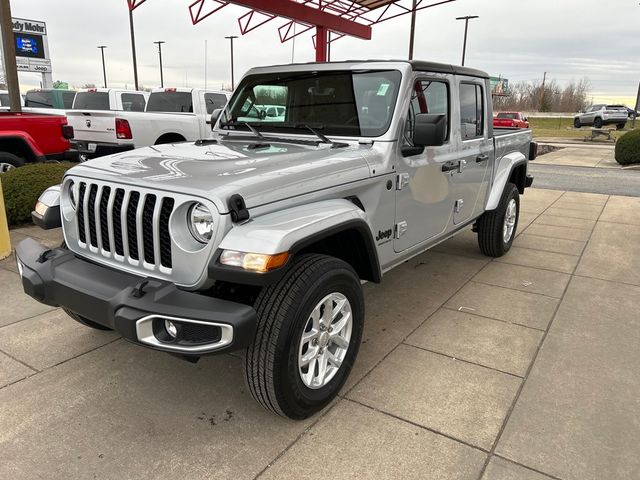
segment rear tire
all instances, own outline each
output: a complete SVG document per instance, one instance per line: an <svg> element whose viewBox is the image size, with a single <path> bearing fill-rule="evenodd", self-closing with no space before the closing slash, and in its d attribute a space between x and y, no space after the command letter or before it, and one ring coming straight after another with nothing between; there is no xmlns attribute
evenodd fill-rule
<svg viewBox="0 0 640 480"><path fill-rule="evenodd" d="M5 173L10 170L21 167L25 163L23 159L11 153L7 152L0 152L0 174Z"/></svg>
<svg viewBox="0 0 640 480"><path fill-rule="evenodd" d="M245 363L245 376L252 396L265 408L279 415L295 419L304 419L321 410L336 396L348 377L358 352L364 324L364 301L360 280L351 266L342 260L324 255L308 254L296 258L280 281L263 289L255 303L258 318L257 331L252 345L248 348Z"/></svg>
<svg viewBox="0 0 640 480"><path fill-rule="evenodd" d="M626 122L624 123L619 123L616 125L616 129L619 130L623 130L626 126Z"/></svg>
<svg viewBox="0 0 640 480"><path fill-rule="evenodd" d="M516 186L512 183L507 183L498 206L495 210L485 212L478 220L477 225L479 247L483 254L492 257L501 257L509 251L515 238L519 216L519 192Z"/></svg>
<svg viewBox="0 0 640 480"><path fill-rule="evenodd" d="M595 119L593 125L596 128L602 128L603 124L602 118L598 117L596 118Z"/></svg>
<svg viewBox="0 0 640 480"><path fill-rule="evenodd" d="M575 118L574 121L574 128L575 128L579 129L582 126L579 118Z"/></svg>

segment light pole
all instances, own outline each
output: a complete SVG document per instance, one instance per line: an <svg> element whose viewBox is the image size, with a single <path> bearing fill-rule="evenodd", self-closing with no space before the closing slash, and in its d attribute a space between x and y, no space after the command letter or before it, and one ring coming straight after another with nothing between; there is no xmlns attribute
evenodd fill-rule
<svg viewBox="0 0 640 480"><path fill-rule="evenodd" d="M129 10L129 18L130 28L131 42L133 62L134 82L135 86L135 90L139 90L138 80L137 63L135 41L134 27L133 18L133 11L130 5Z"/></svg>
<svg viewBox="0 0 640 480"><path fill-rule="evenodd" d="M464 37L463 46L462 61L462 65L463 67L465 63L466 49L467 38L468 28L468 23L470 19L475 19L480 17L478 16L464 16L462 17L457 17L456 20L465 20L465 26Z"/></svg>
<svg viewBox="0 0 640 480"><path fill-rule="evenodd" d="M162 53L162 44L167 43L164 41L156 41L152 43L159 45L158 46L159 61L160 73L160 80L161 84L160 87L164 89L163 78L163 74Z"/></svg>
<svg viewBox="0 0 640 480"><path fill-rule="evenodd" d="M417 8L417 0L413 0L411 15L410 37L409 44L409 60L413 60L414 46L415 28Z"/></svg>
<svg viewBox="0 0 640 480"><path fill-rule="evenodd" d="M234 39L239 38L236 36L231 35L233 36L227 36L223 38L231 40L230 41L231 66L231 80L232 92L235 88L234 77L234 54L233 43Z"/></svg>
<svg viewBox="0 0 640 480"><path fill-rule="evenodd" d="M103 71L104 84L104 88L107 88L107 84L106 67L105 62L104 49L108 47L104 45L101 45L97 47L101 50L102 63Z"/></svg>

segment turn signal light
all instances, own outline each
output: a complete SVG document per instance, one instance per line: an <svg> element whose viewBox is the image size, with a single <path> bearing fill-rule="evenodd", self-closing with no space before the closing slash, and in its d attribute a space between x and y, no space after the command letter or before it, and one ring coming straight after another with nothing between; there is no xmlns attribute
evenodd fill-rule
<svg viewBox="0 0 640 480"><path fill-rule="evenodd" d="M224 250L220 257L220 263L224 265L239 267L247 270L264 273L278 268L284 265L287 261L289 257L289 253L285 252L274 255L243 252L228 250Z"/></svg>

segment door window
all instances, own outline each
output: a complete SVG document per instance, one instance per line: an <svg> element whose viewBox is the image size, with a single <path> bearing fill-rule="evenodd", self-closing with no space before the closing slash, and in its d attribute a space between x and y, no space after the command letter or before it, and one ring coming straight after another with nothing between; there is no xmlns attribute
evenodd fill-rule
<svg viewBox="0 0 640 480"><path fill-rule="evenodd" d="M447 82L427 80L419 80L414 84L405 133L406 138L410 143L413 135L416 114L444 114L447 118L447 133L446 137L448 140L449 124L449 94Z"/></svg>
<svg viewBox="0 0 640 480"><path fill-rule="evenodd" d="M122 105L124 111L129 111L144 112L146 103L144 96L140 94L123 93L121 97Z"/></svg>
<svg viewBox="0 0 640 480"><path fill-rule="evenodd" d="M462 139L466 140L483 137L484 133L484 106L482 86L469 83L462 83L460 86L460 108L461 130Z"/></svg>
<svg viewBox="0 0 640 480"><path fill-rule="evenodd" d="M212 114L215 109L223 108L227 102L227 98L224 94L205 93L204 96L206 106L207 114Z"/></svg>

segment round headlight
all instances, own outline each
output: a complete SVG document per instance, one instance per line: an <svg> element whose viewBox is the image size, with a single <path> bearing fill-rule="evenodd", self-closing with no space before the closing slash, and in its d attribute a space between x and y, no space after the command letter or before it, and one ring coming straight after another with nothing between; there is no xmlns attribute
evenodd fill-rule
<svg viewBox="0 0 640 480"><path fill-rule="evenodd" d="M76 209L77 204L76 200L75 189L75 185L73 181L70 181L67 188L68 188L69 201L73 209Z"/></svg>
<svg viewBox="0 0 640 480"><path fill-rule="evenodd" d="M190 231L193 236L197 241L205 244L209 242L213 236L214 226L213 216L208 208L204 205L200 203L196 203L189 209L188 218L188 223Z"/></svg>

